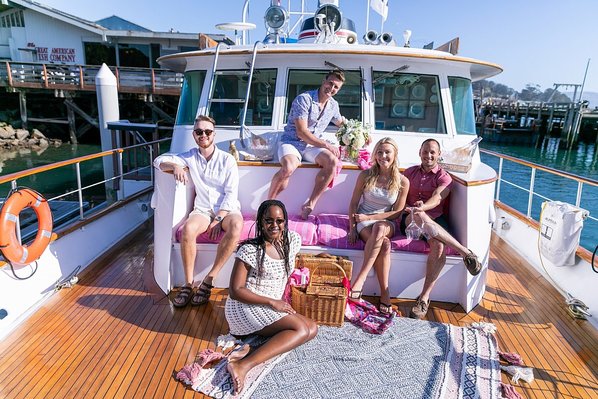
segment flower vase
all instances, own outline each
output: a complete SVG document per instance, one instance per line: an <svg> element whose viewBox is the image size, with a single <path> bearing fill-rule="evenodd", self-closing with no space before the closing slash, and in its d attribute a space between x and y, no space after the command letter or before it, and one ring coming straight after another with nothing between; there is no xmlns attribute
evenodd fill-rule
<svg viewBox="0 0 598 399"><path fill-rule="evenodd" d="M357 159L359 154L358 155L358 150L350 146L341 146L340 149L341 156L341 160L349 162L356 162Z"/></svg>

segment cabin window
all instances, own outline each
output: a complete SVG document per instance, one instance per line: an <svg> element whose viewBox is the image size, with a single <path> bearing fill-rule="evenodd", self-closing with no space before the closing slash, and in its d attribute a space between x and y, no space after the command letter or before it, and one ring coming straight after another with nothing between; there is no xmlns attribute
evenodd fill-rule
<svg viewBox="0 0 598 399"><path fill-rule="evenodd" d="M206 70L201 70L199 71L189 71L185 73L179 103L175 125L193 125L195 119L202 90L206 74Z"/></svg>
<svg viewBox="0 0 598 399"><path fill-rule="evenodd" d="M361 75L360 71L345 71L345 82L339 91L334 97L339 104L341 115L348 119L362 120L362 106ZM292 103L296 96L306 91L311 90L318 89L330 70L290 70L288 79L286 112L284 120L286 124L289 111Z"/></svg>
<svg viewBox="0 0 598 399"><path fill-rule="evenodd" d="M446 134L444 118L440 94L438 76L407 73L374 72L373 76L374 88L375 118L375 129L382 130L415 132L424 134L437 133Z"/></svg>
<svg viewBox="0 0 598 399"><path fill-rule="evenodd" d="M249 77L249 70L228 70L216 72L213 90L209 104L209 115L214 118L219 125L239 126L242 118ZM277 69L255 69L250 89L245 124L251 126L271 126L275 86L277 75Z"/></svg>
<svg viewBox="0 0 598 399"><path fill-rule="evenodd" d="M471 80L459 77L448 77L456 128L458 134L463 134L476 135L474 110L473 93Z"/></svg>

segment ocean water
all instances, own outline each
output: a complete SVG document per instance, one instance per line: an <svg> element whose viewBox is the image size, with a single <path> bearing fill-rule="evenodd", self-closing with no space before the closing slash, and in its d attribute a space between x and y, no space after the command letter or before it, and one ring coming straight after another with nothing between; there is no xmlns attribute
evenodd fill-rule
<svg viewBox="0 0 598 399"><path fill-rule="evenodd" d="M479 147L519 158L524 160L595 180L598 178L598 149L595 144L580 143L568 150L559 148L559 139L553 138L547 138L536 147L532 146L497 144L482 141ZM537 171L534 184L534 191L540 195L555 201L561 201L575 205L578 186L576 181L569 180L541 171ZM503 183L500 189L500 200L510 206L525 214L527 214L529 194L523 190ZM525 189L529 189L531 178L531 169L505 160L503 167L503 178ZM598 218L598 187L583 184L580 207L590 212L593 217ZM580 244L592 252L598 244L598 222L588 218L584 223ZM542 203L547 200L534 195L532 202L531 215L534 219L539 220ZM482 153L481 160L498 171L498 158Z"/></svg>
<svg viewBox="0 0 598 399"><path fill-rule="evenodd" d="M102 148L98 145L76 145L64 144L59 147L51 147L39 152L23 149L12 151L0 150L0 177L9 174L36 167L44 166L52 163L99 152ZM76 173L74 165L70 165L17 180L18 186L25 186L44 194L45 198L51 198L69 191L76 189ZM81 163L82 186L88 185L103 179L103 167L101 158ZM83 191L88 200L103 196L103 185L99 187ZM0 198L4 199L11 188L10 183L0 184ZM76 196L71 200L77 200Z"/></svg>

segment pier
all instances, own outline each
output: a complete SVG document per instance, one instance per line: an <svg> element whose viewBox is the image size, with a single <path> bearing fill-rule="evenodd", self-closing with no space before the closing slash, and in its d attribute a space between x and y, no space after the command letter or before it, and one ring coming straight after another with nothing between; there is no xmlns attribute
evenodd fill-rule
<svg viewBox="0 0 598 399"><path fill-rule="evenodd" d="M93 127L98 129L98 124L94 109L88 109L82 104L85 100L77 102L77 99L84 99L91 96L95 97L95 77L100 67L96 65L69 65L16 62L6 61L0 67L0 87L9 93L18 93L18 105L22 128L27 129L30 122L67 125L71 143L77 143L79 138ZM117 79L119 95L141 101L151 112L151 123L164 122L173 125L176 108L166 108L158 98L171 97L175 105L180 93L183 80L183 74L164 69L132 67L121 67L109 66ZM44 115L29 116L27 100L42 96L47 97L49 93L62 102L66 111L66 118ZM146 118L141 114L141 120Z"/></svg>
<svg viewBox="0 0 598 399"><path fill-rule="evenodd" d="M538 138L546 136L553 137L560 137L568 148L580 139L580 132L583 124L585 133L587 123L586 119L592 114L587 108L587 103L583 102L572 103L542 102L522 102L498 101L486 100L478 106L478 115L476 123L479 130L479 134L490 141L529 144L535 143ZM591 139L591 128L589 134L581 137L585 140ZM594 133L594 141L598 139Z"/></svg>

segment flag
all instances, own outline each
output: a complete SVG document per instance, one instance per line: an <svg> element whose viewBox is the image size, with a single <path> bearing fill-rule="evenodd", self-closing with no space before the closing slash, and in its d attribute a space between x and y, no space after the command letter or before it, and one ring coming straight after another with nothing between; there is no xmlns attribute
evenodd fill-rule
<svg viewBox="0 0 598 399"><path fill-rule="evenodd" d="M388 0L370 0L370 7L377 13L382 16L383 21L386 21L388 13Z"/></svg>

